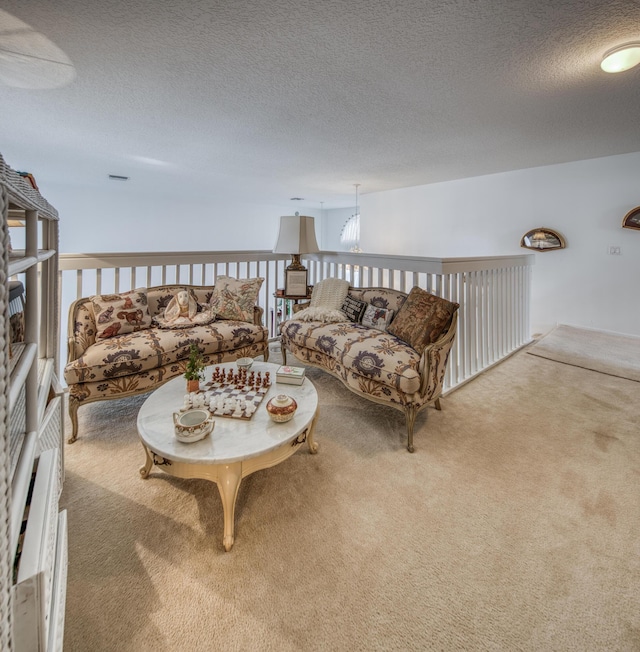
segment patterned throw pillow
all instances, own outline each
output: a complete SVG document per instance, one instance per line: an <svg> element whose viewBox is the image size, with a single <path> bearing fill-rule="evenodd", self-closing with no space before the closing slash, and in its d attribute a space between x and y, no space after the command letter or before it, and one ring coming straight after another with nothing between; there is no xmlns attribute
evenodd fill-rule
<svg viewBox="0 0 640 652"><path fill-rule="evenodd" d="M344 300L341 309L345 314L349 320L356 323L360 322L367 307L367 303L359 300L349 295L347 295Z"/></svg>
<svg viewBox="0 0 640 652"><path fill-rule="evenodd" d="M368 303L362 318L362 325L372 327L385 332L393 316L394 311L390 309L380 308Z"/></svg>
<svg viewBox="0 0 640 652"><path fill-rule="evenodd" d="M221 319L243 321L253 323L254 307L258 298L258 294L264 280L262 277L247 279L237 279L225 276L219 276L214 287L210 304L212 311Z"/></svg>
<svg viewBox="0 0 640 652"><path fill-rule="evenodd" d="M152 322L148 309L146 288L140 288L119 294L94 295L90 298L94 312L97 331L96 338L106 339L112 337L146 329L150 327Z"/></svg>
<svg viewBox="0 0 640 652"><path fill-rule="evenodd" d="M459 305L429 293L416 286L411 291L388 331L411 346L417 353L422 354L426 346L434 342L441 336Z"/></svg>

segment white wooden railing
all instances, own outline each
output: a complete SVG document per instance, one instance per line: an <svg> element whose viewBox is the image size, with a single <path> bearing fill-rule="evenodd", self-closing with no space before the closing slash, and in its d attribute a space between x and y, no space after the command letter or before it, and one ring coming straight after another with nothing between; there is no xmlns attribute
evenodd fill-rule
<svg viewBox="0 0 640 652"><path fill-rule="evenodd" d="M309 270L309 285L328 277L344 278L357 287L388 287L407 292L415 285L460 304L458 330L445 381L445 390L449 391L501 360L530 341L530 298L532 255L468 258L422 258L355 253L322 252L308 256L305 263ZM61 254L59 263L63 318L62 331L66 338L68 308L72 301L80 297L164 284L214 285L218 276L227 275L241 278L260 276L265 278L259 297L259 305L263 307L271 338L276 338L277 316L288 307L275 297L276 289L284 286L285 256L266 251L228 251L224 252L177 252L81 254Z"/></svg>

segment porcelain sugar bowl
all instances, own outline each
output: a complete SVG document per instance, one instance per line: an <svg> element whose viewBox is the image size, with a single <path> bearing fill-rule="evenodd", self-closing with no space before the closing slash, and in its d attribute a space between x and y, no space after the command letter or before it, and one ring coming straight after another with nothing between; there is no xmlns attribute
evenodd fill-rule
<svg viewBox="0 0 640 652"><path fill-rule="evenodd" d="M292 419L297 409L297 403L293 398L283 394L279 394L267 402L266 409L273 421L280 423L286 422Z"/></svg>
<svg viewBox="0 0 640 652"><path fill-rule="evenodd" d="M215 423L208 411L201 409L192 409L181 413L174 412L173 416L175 436L178 440L185 443L189 443L201 440L209 434L213 429Z"/></svg>

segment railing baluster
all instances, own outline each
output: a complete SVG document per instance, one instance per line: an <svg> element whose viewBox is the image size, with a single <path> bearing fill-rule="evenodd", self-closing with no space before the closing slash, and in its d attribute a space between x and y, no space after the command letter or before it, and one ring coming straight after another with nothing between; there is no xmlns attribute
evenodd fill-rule
<svg viewBox="0 0 640 652"><path fill-rule="evenodd" d="M467 334L469 342L470 368L471 375L475 375L478 369L477 358L477 325L478 321L477 316L477 271L471 271L468 276L468 300L469 308L467 314L469 328Z"/></svg>

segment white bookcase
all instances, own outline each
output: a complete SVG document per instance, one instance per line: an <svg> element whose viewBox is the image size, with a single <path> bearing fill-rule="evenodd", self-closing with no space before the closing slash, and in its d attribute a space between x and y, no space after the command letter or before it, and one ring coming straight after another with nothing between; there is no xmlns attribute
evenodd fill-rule
<svg viewBox="0 0 640 652"><path fill-rule="evenodd" d="M3 297L9 279L20 279L24 286L24 343L11 343L7 331L9 313L5 314L2 342L5 365L2 435L3 464L0 470L0 484L11 497L2 501L3 516L6 565L0 578L3 583L2 594L8 595L9 605L1 604L3 637L0 641L0 648L20 652L45 652L62 650L66 591L67 551L67 529L66 512L59 513L58 501L64 479L63 391L56 376L59 359L58 214L27 179L8 167L0 155L0 201L3 241ZM24 248L7 252L8 234L19 230ZM6 310L7 301L1 303Z"/></svg>

